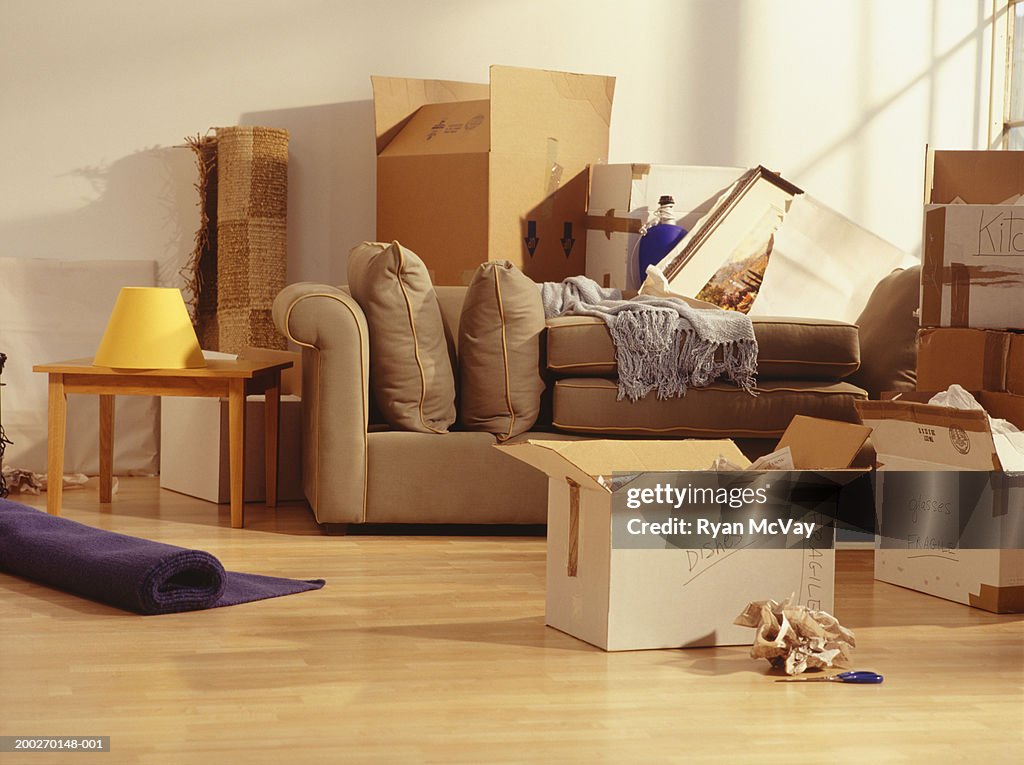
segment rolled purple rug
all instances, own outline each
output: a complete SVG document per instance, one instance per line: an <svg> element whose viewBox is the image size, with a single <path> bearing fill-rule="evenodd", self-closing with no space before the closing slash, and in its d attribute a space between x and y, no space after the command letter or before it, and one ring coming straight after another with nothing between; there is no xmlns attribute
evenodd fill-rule
<svg viewBox="0 0 1024 765"><path fill-rule="evenodd" d="M5 572L141 614L162 614L226 606L322 588L325 580L297 580L225 571L218 559L211 554L98 529L7 500L0 499L0 572Z"/></svg>

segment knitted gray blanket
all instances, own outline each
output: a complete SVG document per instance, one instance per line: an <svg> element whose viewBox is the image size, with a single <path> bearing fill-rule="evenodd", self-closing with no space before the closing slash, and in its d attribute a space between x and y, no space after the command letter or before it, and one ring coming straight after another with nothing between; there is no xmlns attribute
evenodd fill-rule
<svg viewBox="0 0 1024 765"><path fill-rule="evenodd" d="M643 296L623 301L618 290L601 287L588 277L574 276L560 283L550 282L539 285L546 318L565 315L581 315L599 317L606 323L615 346L619 379L618 399L627 398L634 402L654 390L660 399L684 395L689 387L704 387L723 375L742 389L753 394L756 383L757 344L750 319L746 315L731 311L693 308L681 300Z"/></svg>

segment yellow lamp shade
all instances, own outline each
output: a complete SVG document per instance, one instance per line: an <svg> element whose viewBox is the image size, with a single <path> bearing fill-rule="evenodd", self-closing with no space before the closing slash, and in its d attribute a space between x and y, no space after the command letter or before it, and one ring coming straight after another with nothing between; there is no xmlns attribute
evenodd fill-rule
<svg viewBox="0 0 1024 765"><path fill-rule="evenodd" d="M133 369L176 369L206 367L205 361L180 291L174 288L124 287L119 294L93 362L94 366Z"/></svg>

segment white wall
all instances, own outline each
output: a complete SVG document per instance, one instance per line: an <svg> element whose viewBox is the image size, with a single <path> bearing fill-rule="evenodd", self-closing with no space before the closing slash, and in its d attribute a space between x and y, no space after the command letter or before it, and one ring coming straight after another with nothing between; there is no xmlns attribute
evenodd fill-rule
<svg viewBox="0 0 1024 765"><path fill-rule="evenodd" d="M344 281L344 256L351 245L374 234L374 171L370 73L484 81L491 62L617 75L610 160L770 166L850 217L909 251L918 248L924 144L980 149L987 141L990 0L647 0L629 3L594 0L398 0L371 2L234 0L118 1L0 0L0 256L77 259L156 258L168 284L188 251L197 220L191 153L174 145L212 126L248 123L288 128L292 132L289 201L289 280Z"/></svg>

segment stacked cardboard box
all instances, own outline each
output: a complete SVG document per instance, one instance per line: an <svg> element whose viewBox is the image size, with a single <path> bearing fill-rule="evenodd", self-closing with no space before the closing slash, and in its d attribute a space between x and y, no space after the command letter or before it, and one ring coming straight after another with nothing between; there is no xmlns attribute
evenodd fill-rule
<svg viewBox="0 0 1024 765"><path fill-rule="evenodd" d="M1024 192L1024 152L954 151L928 151L926 163L925 208L917 390L941 391L956 383L969 390L1024 394L1024 335L1018 331L1024 329L1024 205L1016 203Z"/></svg>
<svg viewBox="0 0 1024 765"><path fill-rule="evenodd" d="M926 160L925 206L916 393L901 395L897 401L857 403L863 423L871 426L879 467L875 498L879 521L874 578L995 612L1024 611L1024 555L1016 530L1024 520L1024 483L1017 472L1024 468L1023 439L993 432L985 412L954 409L927 404L934 394L956 384L972 392L988 414L1024 428L1024 332L1024 255L1024 206L1015 203L1024 190L1024 152L929 151Z"/></svg>
<svg viewBox="0 0 1024 765"><path fill-rule="evenodd" d="M920 327L918 335L917 390L937 393L956 383L975 394L983 392L993 414L1014 421L1024 409L1024 305L1024 205L1013 203L1024 191L1024 152L954 151L929 151L927 157Z"/></svg>

